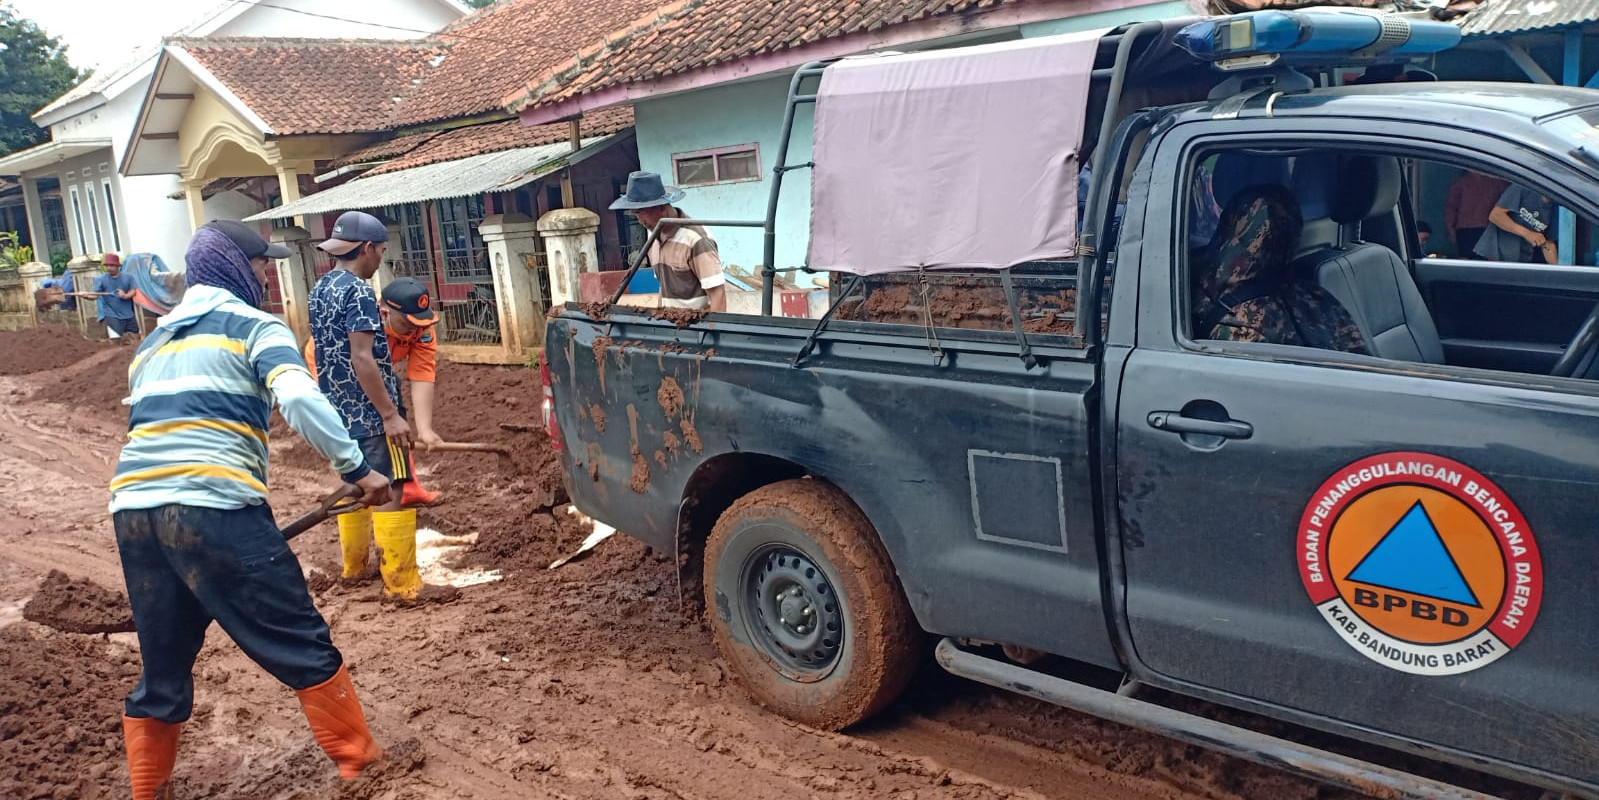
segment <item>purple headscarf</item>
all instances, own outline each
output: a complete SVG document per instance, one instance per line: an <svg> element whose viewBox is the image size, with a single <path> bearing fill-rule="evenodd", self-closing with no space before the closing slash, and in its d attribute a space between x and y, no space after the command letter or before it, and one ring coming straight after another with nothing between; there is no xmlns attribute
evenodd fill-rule
<svg viewBox="0 0 1599 800"><path fill-rule="evenodd" d="M227 290L252 307L260 308L265 291L244 251L225 234L208 226L199 229L194 236L186 253L186 277L188 285L207 285Z"/></svg>

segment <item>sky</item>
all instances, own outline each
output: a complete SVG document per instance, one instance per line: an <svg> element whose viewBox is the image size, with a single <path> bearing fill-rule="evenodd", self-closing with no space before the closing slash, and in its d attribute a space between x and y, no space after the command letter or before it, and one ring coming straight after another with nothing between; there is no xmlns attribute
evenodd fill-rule
<svg viewBox="0 0 1599 800"><path fill-rule="evenodd" d="M219 0L0 0L15 9L20 16L33 20L53 36L61 37L68 48L68 58L78 68L113 68L130 59L140 46L158 42L161 37L188 24L201 14L220 5Z"/></svg>

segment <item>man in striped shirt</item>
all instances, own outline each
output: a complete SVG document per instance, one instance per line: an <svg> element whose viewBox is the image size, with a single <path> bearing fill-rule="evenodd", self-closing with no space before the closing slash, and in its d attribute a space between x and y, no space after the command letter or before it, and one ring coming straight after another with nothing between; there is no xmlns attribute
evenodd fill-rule
<svg viewBox="0 0 1599 800"><path fill-rule="evenodd" d="M111 484L111 512L140 646L144 673L125 705L124 729L134 800L152 800L171 779L181 725L192 714L192 666L213 620L257 663L296 692L317 740L348 780L382 754L369 732L345 664L308 592L298 560L278 530L267 502L268 422L274 402L290 425L327 459L344 480L358 486L367 505L389 502L389 480L372 470L307 371L288 326L260 309L269 260L288 256L286 248L270 245L241 222L213 221L197 231L186 255L188 290L139 349L129 370L130 431Z"/></svg>
<svg viewBox="0 0 1599 800"><path fill-rule="evenodd" d="M726 310L725 280L715 240L700 226L668 222L647 254L660 284L661 307L721 312ZM614 210L632 210L641 224L652 230L664 220L687 219L687 215L672 204L685 197L685 191L675 186L665 186L659 174L641 171L630 174L625 194L609 206Z"/></svg>

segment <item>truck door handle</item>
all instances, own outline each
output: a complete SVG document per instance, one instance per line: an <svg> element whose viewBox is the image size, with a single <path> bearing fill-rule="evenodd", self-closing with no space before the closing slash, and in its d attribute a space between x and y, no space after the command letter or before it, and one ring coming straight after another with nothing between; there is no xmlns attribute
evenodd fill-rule
<svg viewBox="0 0 1599 800"><path fill-rule="evenodd" d="M1253 426L1246 422L1231 420L1218 421L1187 416L1175 411L1155 411L1148 414L1148 425L1158 430L1181 434L1194 434L1214 436L1231 439L1247 439L1253 436Z"/></svg>

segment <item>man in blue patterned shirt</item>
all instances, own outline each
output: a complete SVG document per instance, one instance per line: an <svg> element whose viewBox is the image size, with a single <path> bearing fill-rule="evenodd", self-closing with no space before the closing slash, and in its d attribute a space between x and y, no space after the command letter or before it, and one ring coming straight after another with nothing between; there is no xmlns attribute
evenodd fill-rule
<svg viewBox="0 0 1599 800"><path fill-rule="evenodd" d="M449 601L459 594L454 587L423 585L416 563L416 510L402 508L402 485L410 481L409 452L412 437L375 292L367 282L380 268L389 236L381 220L363 212L350 211L337 218L331 238L317 246L337 259L337 267L317 282L309 295L308 312L319 386L341 416L351 437L355 439L371 468L389 477L395 486L392 502L369 512L348 513L339 517L344 580L353 583L371 579L370 552L373 542L378 546L385 598L404 604Z"/></svg>

